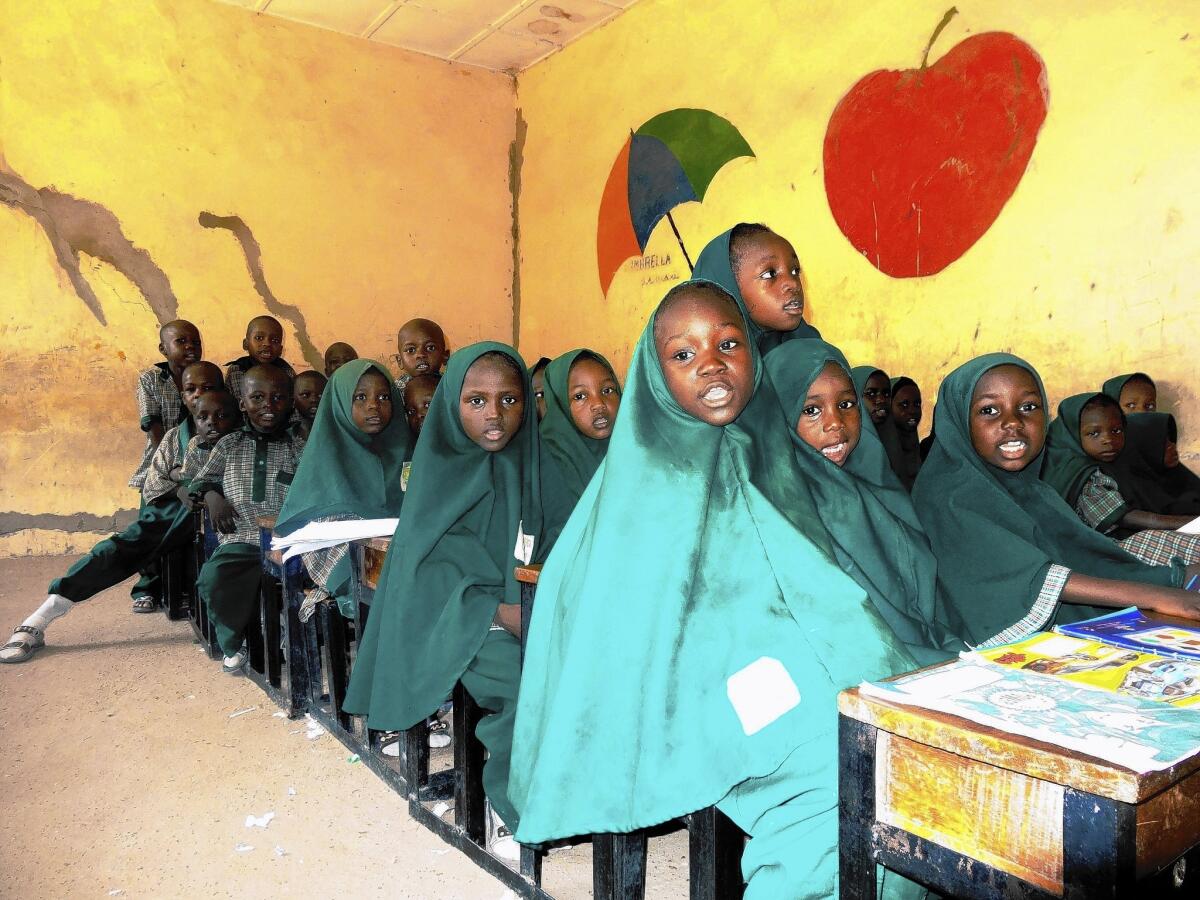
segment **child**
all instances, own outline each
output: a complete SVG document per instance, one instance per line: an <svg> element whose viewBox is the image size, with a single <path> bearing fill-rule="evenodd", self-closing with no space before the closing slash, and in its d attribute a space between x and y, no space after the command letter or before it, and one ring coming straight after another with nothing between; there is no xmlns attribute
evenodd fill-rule
<svg viewBox="0 0 1200 900"><path fill-rule="evenodd" d="M854 367L851 371L855 388L874 426L878 430L891 416L891 380L885 371L868 365Z"/></svg>
<svg viewBox="0 0 1200 900"><path fill-rule="evenodd" d="M935 422L937 436L912 496L938 562L939 584L948 603L962 617L965 638L973 645L990 646L1022 639L1057 622L1078 620L1096 614L1092 607L1138 606L1188 618L1200 617L1200 597L1178 589L1188 574L1181 564L1158 568L1142 563L1085 525L1039 474L1046 429L1045 394L1039 377L1028 363L1010 354L992 353L975 359L955 369L940 385Z"/></svg>
<svg viewBox="0 0 1200 900"><path fill-rule="evenodd" d="M1200 563L1200 536L1177 534L1174 530L1191 521L1191 516L1170 516L1130 507L1110 472L1124 454L1126 420L1117 401L1105 394L1085 393L1066 398L1059 406L1058 416L1049 427L1041 475L1072 507L1081 520L1089 527L1117 539L1122 548L1143 561L1153 565L1169 565L1176 556L1188 563Z"/></svg>
<svg viewBox="0 0 1200 900"><path fill-rule="evenodd" d="M805 300L799 261L790 243L764 225L741 223L708 243L697 260L693 278L710 280L718 284L733 296L748 323L751 338L763 354L785 341L801 338L820 338L820 332L803 319Z"/></svg>
<svg viewBox="0 0 1200 900"><path fill-rule="evenodd" d="M297 468L304 441L288 427L293 405L292 380L285 371L275 365L256 365L244 373L241 407L247 424L220 440L192 480L192 496L203 501L221 544L200 571L196 586L207 607L224 655L224 671L231 673L239 671L247 659L243 645L245 628L257 608L261 567L258 517L278 515Z"/></svg>
<svg viewBox="0 0 1200 900"><path fill-rule="evenodd" d="M326 377L315 371L306 371L295 376L294 387L296 420L294 424L298 425L300 433L306 440L310 433L317 411L320 400L327 383Z"/></svg>
<svg viewBox="0 0 1200 900"><path fill-rule="evenodd" d="M243 395L242 381L246 373L256 365L268 365L281 369L290 377L295 378L295 370L281 357L284 339L282 324L272 316L265 315L253 318L248 324L242 346L247 355L226 364L226 383L230 392L240 400Z"/></svg>
<svg viewBox="0 0 1200 900"><path fill-rule="evenodd" d="M518 819L508 798L509 759L520 669L520 594L513 567L543 558L561 523L561 510L545 487L528 376L515 350L500 343L482 342L453 354L415 449L412 472L393 543L404 552L387 554L343 709L367 716L370 729L403 731L436 710L458 680L487 712L475 732L489 752L482 775L486 796L505 827L515 828ZM520 856L515 843L494 819L490 851L511 860Z"/></svg>
<svg viewBox="0 0 1200 900"><path fill-rule="evenodd" d="M572 506L583 493L606 453L621 400L620 386L610 364L601 356L593 351L578 349L562 355L549 364L545 371L545 415L539 427L543 448L557 466L564 488L569 493Z"/></svg>
<svg viewBox="0 0 1200 900"><path fill-rule="evenodd" d="M311 522L397 517L402 503L401 468L411 453L413 440L404 417L394 415L390 373L376 361L360 359L343 364L329 383L330 400L320 405L303 456L273 531L284 536ZM300 619L307 620L316 603L334 597L342 613L351 619L355 614L347 543L304 554L304 565L318 587L305 600Z"/></svg>
<svg viewBox="0 0 1200 900"><path fill-rule="evenodd" d="M1146 373L1136 372L1109 378L1102 386L1102 392L1118 401L1122 411L1127 414L1143 412L1153 412L1157 410L1157 392L1155 382Z"/></svg>
<svg viewBox="0 0 1200 900"><path fill-rule="evenodd" d="M848 686L914 668L915 663L858 586L828 561L829 538L813 513L811 496L798 472L772 388L760 378L759 355L733 297L712 282L688 281L669 291L641 335L630 366L620 419L603 466L579 502L542 572L526 651L509 794L521 814L519 840L531 844L589 832L632 832L715 804L751 835L741 859L748 900L830 897L837 891L837 692Z"/></svg>
<svg viewBox="0 0 1200 900"><path fill-rule="evenodd" d="M863 422L851 372L842 352L821 340L787 342L766 355L765 368L781 403L799 467L816 498L818 514L831 536L836 561L869 595L880 614L921 665L941 661L966 647L953 633L961 624L952 621L936 589L937 564L908 494L895 476L872 424Z"/></svg>
<svg viewBox="0 0 1200 900"><path fill-rule="evenodd" d="M419 433L427 416L438 384L442 376L435 374L426 374L410 378L404 389L403 399L407 421L414 440Z"/></svg>
<svg viewBox="0 0 1200 900"><path fill-rule="evenodd" d="M922 463L918 430L922 417L922 400L919 387L910 377L900 376L891 380L891 415L882 430L891 431L894 436L884 441L893 470L906 490L911 492Z"/></svg>
<svg viewBox="0 0 1200 900"><path fill-rule="evenodd" d="M551 362L550 358L542 356L534 365L530 371L531 375L531 382L537 410L539 424L546 414L544 374L545 369Z"/></svg>
<svg viewBox="0 0 1200 900"><path fill-rule="evenodd" d="M1161 515L1193 518L1200 514L1200 479L1180 461L1177 447L1178 429L1174 416L1166 413L1137 413L1127 417L1126 449L1109 468L1126 500L1137 508Z"/></svg>
<svg viewBox="0 0 1200 900"><path fill-rule="evenodd" d="M358 359L358 355L355 349L347 343L341 342L335 342L328 347L324 355L325 374L327 378L332 376L338 368L348 362Z"/></svg>
<svg viewBox="0 0 1200 900"><path fill-rule="evenodd" d="M417 375L440 373L449 355L449 351L443 331L437 323L421 318L414 318L405 323L399 331L397 337L398 357L403 371L396 381L397 393L402 393L408 380Z"/></svg>
<svg viewBox="0 0 1200 900"><path fill-rule="evenodd" d="M179 471L188 445L195 442L191 417L168 431L157 448L142 489L143 502L137 520L124 530L97 544L64 575L50 584L46 601L14 631L10 641L0 651L0 663L23 663L43 646L45 631L51 622L69 612L73 606L120 582L163 554L187 545L193 538L190 513L174 494L182 479ZM201 402L211 396L229 396L221 389L220 370L209 362L190 365L183 373L184 398L193 416ZM236 416L230 415L226 431L233 427Z"/></svg>

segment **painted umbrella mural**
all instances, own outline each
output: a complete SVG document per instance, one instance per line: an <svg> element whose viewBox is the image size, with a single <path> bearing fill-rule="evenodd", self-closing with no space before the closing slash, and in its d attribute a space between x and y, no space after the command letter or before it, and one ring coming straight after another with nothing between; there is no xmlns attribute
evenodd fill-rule
<svg viewBox="0 0 1200 900"><path fill-rule="evenodd" d="M606 294L618 269L628 259L643 253L656 224L667 217L690 267L691 262L670 212L674 207L689 201L702 201L713 178L722 167L733 159L755 155L738 130L727 120L707 110L682 108L658 114L629 135L611 170L601 199L597 237L597 258L601 287Z"/></svg>

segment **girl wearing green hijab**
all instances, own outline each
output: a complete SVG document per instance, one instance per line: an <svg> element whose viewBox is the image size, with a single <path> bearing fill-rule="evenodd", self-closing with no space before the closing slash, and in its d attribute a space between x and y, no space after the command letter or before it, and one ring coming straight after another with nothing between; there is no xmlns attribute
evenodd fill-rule
<svg viewBox="0 0 1200 900"><path fill-rule="evenodd" d="M1149 375L1141 372L1135 372L1114 377L1105 381L1102 387L1102 392L1118 402L1122 411L1127 414L1146 412L1153 412L1157 410L1157 391L1155 383Z"/></svg>
<svg viewBox="0 0 1200 900"><path fill-rule="evenodd" d="M633 354L619 420L608 453L576 506L540 577L522 679L510 796L522 815L518 837L527 844L594 832L629 832L716 804L752 837L741 859L749 899L827 897L837 891L837 692L860 682L912 669L916 663L859 587L830 561L830 540L820 523L779 418L778 400L761 374L760 358L732 297L712 282L689 281L672 289L649 321Z"/></svg>
<svg viewBox="0 0 1200 900"><path fill-rule="evenodd" d="M1125 449L1110 468L1122 491L1132 505L1163 516L1193 518L1200 514L1200 478L1180 461L1177 447L1178 427L1173 414L1146 412L1128 416Z"/></svg>
<svg viewBox="0 0 1200 900"><path fill-rule="evenodd" d="M916 483L912 499L937 559L939 583L945 599L963 620L964 637L974 645L992 645L1019 640L1058 621L1074 621L1097 613L1090 606L1117 607L1132 605L1190 618L1200 617L1200 597L1177 589L1188 575L1182 564L1156 568L1142 563L1082 523L1052 487L1039 478L1046 429L1045 394L1040 378L1027 362L1009 354L993 353L975 359L955 369L941 384L935 415L936 441Z"/></svg>
<svg viewBox="0 0 1200 900"><path fill-rule="evenodd" d="M897 477L906 490L911 492L922 465L918 429L922 416L922 400L919 387L913 379L907 376L891 378L891 410L887 419L879 428L891 466Z"/></svg>
<svg viewBox="0 0 1200 900"><path fill-rule="evenodd" d="M401 471L412 450L413 439L404 415L396 415L390 374L380 363L367 359L355 359L340 366L329 380L292 485L274 530L277 534L288 535L310 522L397 517L402 502ZM306 598L300 617L306 620L317 603L332 596L345 616L354 616L348 546L344 544L304 554L304 564L318 588Z"/></svg>
<svg viewBox="0 0 1200 900"><path fill-rule="evenodd" d="M762 355L785 341L804 338L820 338L820 332L803 319L805 300L799 260L790 243L763 224L740 223L709 242L698 257L693 278L715 282L734 298L747 324L750 338Z"/></svg>
<svg viewBox="0 0 1200 900"><path fill-rule="evenodd" d="M436 710L459 680L487 714L475 731L489 753L482 776L485 792L499 818L514 830L519 820L508 796L509 759L520 672L519 651L520 594L513 567L544 558L562 520L561 493L545 483L528 373L515 350L504 344L483 341L453 353L437 389L414 453L413 465L392 546L386 558L344 703L346 712L365 715L372 730L404 730ZM511 857L518 848L501 832L492 852Z"/></svg>
<svg viewBox="0 0 1200 900"><path fill-rule="evenodd" d="M880 614L921 665L942 661L967 648L955 632L962 623L953 622L936 589L937 565L909 496L895 476L869 417L862 416L849 366L841 351L821 340L786 343L765 356L767 374L779 399L799 467L817 501L817 512L830 535L837 564L866 591Z"/></svg>
<svg viewBox="0 0 1200 900"><path fill-rule="evenodd" d="M1128 552L1151 565L1169 565L1176 556L1187 563L1200 563L1200 536L1178 533L1174 530L1191 521L1191 516L1162 515L1135 506L1127 501L1112 473L1120 467L1125 456L1127 422L1116 400L1105 394L1077 394L1060 403L1058 416L1049 429L1041 476L1069 503L1085 524L1115 539ZM1165 414L1137 414L1131 418L1140 419Z"/></svg>
<svg viewBox="0 0 1200 900"><path fill-rule="evenodd" d="M576 349L564 354L548 364L545 370L544 387L545 413L539 427L542 444L545 452L557 467L564 488L574 502L581 495L606 453L621 398L619 383L608 361L592 350Z"/></svg>

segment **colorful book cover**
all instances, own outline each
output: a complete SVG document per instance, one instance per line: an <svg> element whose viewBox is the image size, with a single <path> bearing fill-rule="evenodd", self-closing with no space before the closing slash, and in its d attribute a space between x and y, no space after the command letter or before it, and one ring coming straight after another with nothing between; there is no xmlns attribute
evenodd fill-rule
<svg viewBox="0 0 1200 900"><path fill-rule="evenodd" d="M891 702L947 713L1006 732L1049 743L1140 772L1165 769L1200 752L1200 711L1108 692L1025 671L962 658L940 667L925 669L887 682L864 682L859 689L862 694Z"/></svg>
<svg viewBox="0 0 1200 900"><path fill-rule="evenodd" d="M1200 660L1200 627L1189 626L1152 620L1136 608L1130 608L1076 623L1055 626L1055 631L1070 636L1101 641L1113 646L1180 659Z"/></svg>
<svg viewBox="0 0 1200 900"><path fill-rule="evenodd" d="M1052 633L1040 633L1019 642L962 654L963 658L979 660L1007 668L1017 669L1060 679L1082 686L1185 707L1200 705L1200 661L1177 659L1113 646L1096 641Z"/></svg>

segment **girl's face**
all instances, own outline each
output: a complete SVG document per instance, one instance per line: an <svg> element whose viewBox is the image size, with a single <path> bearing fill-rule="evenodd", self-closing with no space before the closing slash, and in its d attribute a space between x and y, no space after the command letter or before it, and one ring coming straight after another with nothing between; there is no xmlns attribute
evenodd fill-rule
<svg viewBox="0 0 1200 900"><path fill-rule="evenodd" d="M1080 418L1080 440L1082 448L1089 457L1104 463L1111 463L1119 456L1125 445L1124 427L1120 411L1110 406L1084 408Z"/></svg>
<svg viewBox="0 0 1200 900"><path fill-rule="evenodd" d="M504 449L522 426L525 404L525 391L520 375L508 365L494 358L481 357L468 368L461 391L459 408L462 425L469 438L484 450L494 452Z"/></svg>
<svg viewBox="0 0 1200 900"><path fill-rule="evenodd" d="M376 370L369 370L362 375L356 385L352 398L351 417L356 427L368 435L377 435L389 426L393 416L392 386L389 380Z"/></svg>
<svg viewBox="0 0 1200 900"><path fill-rule="evenodd" d="M673 397L687 414L711 425L724 426L734 421L748 403L753 391L753 361L740 313L735 305L707 291L691 291L676 296L669 306L659 311L654 324L654 340L664 378Z"/></svg>
<svg viewBox="0 0 1200 900"><path fill-rule="evenodd" d="M1180 460L1176 443L1169 441L1165 444L1164 463L1164 467L1169 469L1176 467L1180 464Z"/></svg>
<svg viewBox="0 0 1200 900"><path fill-rule="evenodd" d="M582 357L571 366L568 378L568 395L571 418L577 429L587 437L600 440L611 436L621 398L620 389L613 375L606 366L594 358Z"/></svg>
<svg viewBox="0 0 1200 900"><path fill-rule="evenodd" d="M916 432L922 417L922 398L918 387L912 384L904 384L899 387L891 399L891 414L897 428L910 432Z"/></svg>
<svg viewBox="0 0 1200 900"><path fill-rule="evenodd" d="M974 451L988 464L1009 472L1022 471L1041 451L1045 441L1046 417L1042 398L1034 376L1024 368L1013 365L1002 365L989 370L979 379L971 399L969 411L970 435Z"/></svg>
<svg viewBox="0 0 1200 900"><path fill-rule="evenodd" d="M841 366L832 361L826 363L818 377L811 383L796 425L796 434L807 444L839 467L843 465L858 444L861 433L861 416L856 392L852 380Z"/></svg>
<svg viewBox="0 0 1200 900"><path fill-rule="evenodd" d="M891 413L891 391L890 380L884 372L878 372L871 375L865 383L863 393L863 399L873 423L878 426L887 420Z"/></svg>
<svg viewBox="0 0 1200 900"><path fill-rule="evenodd" d="M1125 413L1151 412L1156 411L1157 405L1156 385L1141 378L1134 378L1126 382L1121 389L1119 402Z"/></svg>
<svg viewBox="0 0 1200 900"><path fill-rule="evenodd" d="M532 374L531 378L532 388L536 405L537 417L539 422L544 418L545 414L544 380L545 374L545 365Z"/></svg>
<svg viewBox="0 0 1200 900"><path fill-rule="evenodd" d="M800 266L796 253L788 241L773 233L761 233L749 239L741 254L735 278L751 319L763 329L782 332L793 331L803 322L804 298Z"/></svg>

